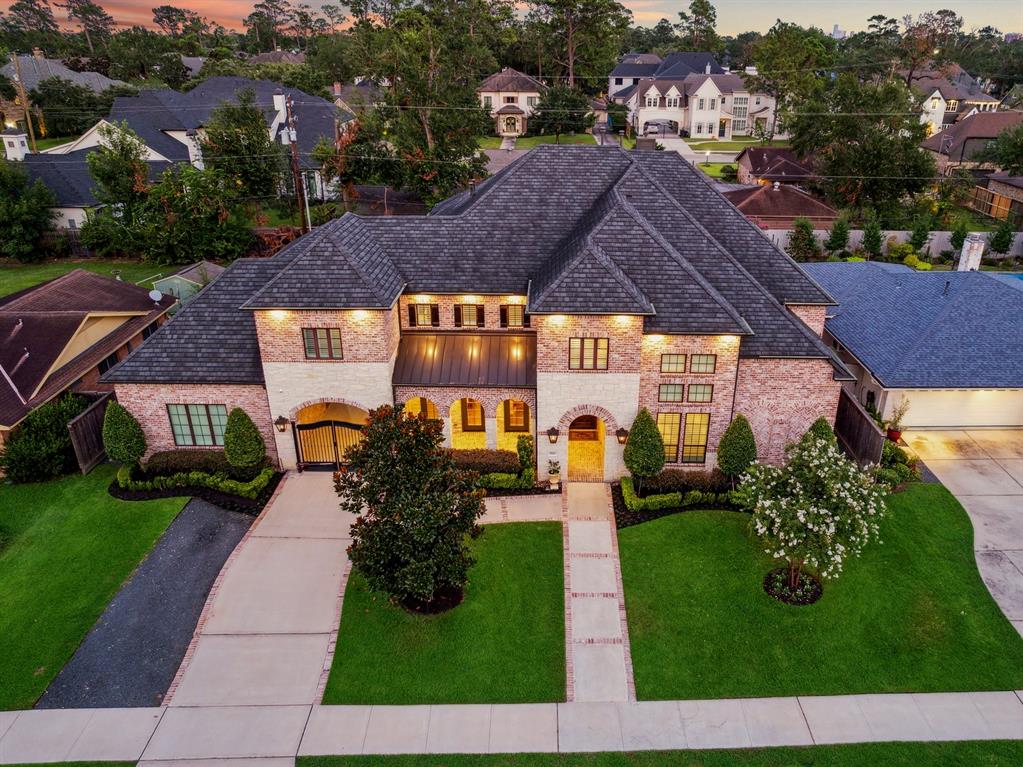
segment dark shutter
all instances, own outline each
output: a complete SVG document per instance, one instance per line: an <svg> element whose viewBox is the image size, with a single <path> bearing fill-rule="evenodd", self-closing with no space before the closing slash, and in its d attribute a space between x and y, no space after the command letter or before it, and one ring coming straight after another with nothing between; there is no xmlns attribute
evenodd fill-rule
<svg viewBox="0 0 1023 767"><path fill-rule="evenodd" d="M412 304L408 304L408 322L410 327L416 327L417 324L416 319L416 307Z"/></svg>
<svg viewBox="0 0 1023 767"><path fill-rule="evenodd" d="M508 312L507 307L502 305L500 308L500 327L504 328L508 328Z"/></svg>
<svg viewBox="0 0 1023 767"><path fill-rule="evenodd" d="M523 326L527 328L530 327L530 316L526 312L524 308L523 313Z"/></svg>
<svg viewBox="0 0 1023 767"><path fill-rule="evenodd" d="M462 327L463 323L462 314L462 306L457 303L454 307L454 323L455 327Z"/></svg>
<svg viewBox="0 0 1023 767"><path fill-rule="evenodd" d="M481 328L485 327L485 310L484 305L480 304L481 305L477 305L477 327Z"/></svg>
<svg viewBox="0 0 1023 767"><path fill-rule="evenodd" d="M435 304L431 306L431 325L434 327L438 327L440 323L439 314L439 306Z"/></svg>

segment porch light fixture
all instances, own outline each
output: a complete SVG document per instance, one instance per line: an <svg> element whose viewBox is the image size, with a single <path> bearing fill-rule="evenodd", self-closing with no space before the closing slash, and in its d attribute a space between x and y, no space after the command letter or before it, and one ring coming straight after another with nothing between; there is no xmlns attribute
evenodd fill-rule
<svg viewBox="0 0 1023 767"><path fill-rule="evenodd" d="M557 441L560 434L559 430L555 427L551 427L547 432L548 439L551 444L555 444Z"/></svg>
<svg viewBox="0 0 1023 767"><path fill-rule="evenodd" d="M616 436L618 443L623 445L626 444L629 433L629 431L624 428L619 428L616 432Z"/></svg>
<svg viewBox="0 0 1023 767"><path fill-rule="evenodd" d="M279 416L275 419L274 424L278 432L285 432L290 420L283 416Z"/></svg>

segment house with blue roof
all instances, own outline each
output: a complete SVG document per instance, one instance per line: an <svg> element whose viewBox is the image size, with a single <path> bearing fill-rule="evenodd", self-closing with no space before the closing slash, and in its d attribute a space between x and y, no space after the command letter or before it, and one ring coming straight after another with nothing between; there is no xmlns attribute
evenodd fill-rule
<svg viewBox="0 0 1023 767"><path fill-rule="evenodd" d="M826 310L824 341L833 347L856 379L844 384L861 404L875 406L886 418L903 398L910 406L902 425L916 428L1023 427L1023 278L979 272L918 272L901 265L868 263L804 263L804 270L838 302Z"/></svg>

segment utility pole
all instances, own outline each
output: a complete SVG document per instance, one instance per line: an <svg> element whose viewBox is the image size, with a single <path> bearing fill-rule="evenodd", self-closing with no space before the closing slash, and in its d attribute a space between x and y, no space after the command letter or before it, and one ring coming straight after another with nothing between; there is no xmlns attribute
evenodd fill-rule
<svg viewBox="0 0 1023 767"><path fill-rule="evenodd" d="M31 117L30 104L24 87L19 60L16 52L11 52L11 59L14 65L16 80L16 88L18 92L19 99L23 107L27 129L29 136L33 153L37 152L36 140Z"/></svg>
<svg viewBox="0 0 1023 767"><path fill-rule="evenodd" d="M287 128L291 154L291 162L296 201L300 217L302 233L308 233L311 229L306 207L304 204L305 198L304 181L302 176L293 108L292 99L289 95L286 101L287 121Z"/></svg>

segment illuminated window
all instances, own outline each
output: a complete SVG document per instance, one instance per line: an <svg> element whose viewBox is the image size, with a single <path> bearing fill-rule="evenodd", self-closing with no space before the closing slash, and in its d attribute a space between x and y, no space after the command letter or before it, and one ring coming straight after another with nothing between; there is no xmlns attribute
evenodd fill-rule
<svg viewBox="0 0 1023 767"><path fill-rule="evenodd" d="M439 306L436 304L410 304L408 308L409 314L408 320L410 327L435 327L439 326Z"/></svg>
<svg viewBox="0 0 1023 767"><path fill-rule="evenodd" d="M570 338L570 351L569 368L575 370L606 370L608 362L608 338Z"/></svg>
<svg viewBox="0 0 1023 767"><path fill-rule="evenodd" d="M676 462L678 450L681 419L681 413L658 413L657 420L657 425L664 444L665 458L666 462Z"/></svg>
<svg viewBox="0 0 1023 767"><path fill-rule="evenodd" d="M333 328L303 328L303 335L306 359L342 359L341 329Z"/></svg>
<svg viewBox="0 0 1023 767"><path fill-rule="evenodd" d="M716 355L704 354L694 354L691 358L691 366L690 373L710 374L715 372L716 366Z"/></svg>
<svg viewBox="0 0 1023 767"><path fill-rule="evenodd" d="M691 384L689 387L688 401L696 403L707 403L712 401L713 393L713 385L707 384Z"/></svg>
<svg viewBox="0 0 1023 767"><path fill-rule="evenodd" d="M457 304L454 308L454 321L456 327L484 327L485 321L484 309L482 305L470 304Z"/></svg>
<svg viewBox="0 0 1023 767"><path fill-rule="evenodd" d="M685 388L684 384L662 384L659 386L658 401L663 402L682 402Z"/></svg>
<svg viewBox="0 0 1023 767"><path fill-rule="evenodd" d="M512 305L502 305L500 309L500 321L501 327L512 328L522 328L528 326L523 305L517 304Z"/></svg>
<svg viewBox="0 0 1023 767"><path fill-rule="evenodd" d="M529 411L528 407L524 402L517 400L504 400L504 430L507 432L525 432L529 430Z"/></svg>
<svg viewBox="0 0 1023 767"><path fill-rule="evenodd" d="M704 463L706 458L706 451L708 436L710 415L706 413L688 413L685 420L685 430L682 448L681 463Z"/></svg>
<svg viewBox="0 0 1023 767"><path fill-rule="evenodd" d="M485 431L484 416L481 404L475 400L466 398L461 400L462 422L462 431L469 431L480 432Z"/></svg>
<svg viewBox="0 0 1023 767"><path fill-rule="evenodd" d="M661 373L684 373L686 365L686 354L661 354Z"/></svg>

